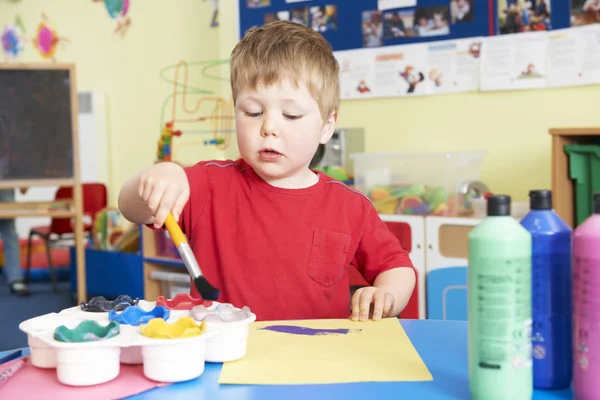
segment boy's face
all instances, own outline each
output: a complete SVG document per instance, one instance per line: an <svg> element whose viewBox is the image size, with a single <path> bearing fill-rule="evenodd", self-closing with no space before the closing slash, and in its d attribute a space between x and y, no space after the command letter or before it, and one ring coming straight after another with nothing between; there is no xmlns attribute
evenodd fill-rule
<svg viewBox="0 0 600 400"><path fill-rule="evenodd" d="M267 87L259 85L255 90L246 89L238 92L235 109L238 147L241 155L252 167L258 175L273 186L285 188L299 188L306 187L314 183L314 174L307 168L319 144L329 141L335 127L336 115L330 116L324 123L317 103L310 93L306 85L302 83L297 88L287 79L275 85Z"/></svg>

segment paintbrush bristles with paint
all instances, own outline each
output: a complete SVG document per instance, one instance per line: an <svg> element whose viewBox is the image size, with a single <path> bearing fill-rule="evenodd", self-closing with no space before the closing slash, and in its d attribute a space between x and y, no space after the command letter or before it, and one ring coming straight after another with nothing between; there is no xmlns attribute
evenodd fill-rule
<svg viewBox="0 0 600 400"><path fill-rule="evenodd" d="M169 213L165 221L165 225L173 242L177 248L192 279L196 288L204 300L209 300L216 301L219 296L219 291L209 283L203 275L189 244L178 223L175 219L171 212Z"/></svg>

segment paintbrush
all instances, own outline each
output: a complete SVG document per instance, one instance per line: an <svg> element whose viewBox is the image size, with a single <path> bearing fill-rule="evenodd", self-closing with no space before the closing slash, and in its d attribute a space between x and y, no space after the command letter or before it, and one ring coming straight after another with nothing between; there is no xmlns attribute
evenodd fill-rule
<svg viewBox="0 0 600 400"><path fill-rule="evenodd" d="M209 300L216 301L219 296L219 290L212 286L203 275L196 259L187 240L174 216L170 212L165 220L165 225L173 242L177 248L192 279L196 288L204 300Z"/></svg>
<svg viewBox="0 0 600 400"><path fill-rule="evenodd" d="M13 376L28 362L29 358L30 357L24 357L17 361L6 370L1 373L0 374L0 387L4 384Z"/></svg>

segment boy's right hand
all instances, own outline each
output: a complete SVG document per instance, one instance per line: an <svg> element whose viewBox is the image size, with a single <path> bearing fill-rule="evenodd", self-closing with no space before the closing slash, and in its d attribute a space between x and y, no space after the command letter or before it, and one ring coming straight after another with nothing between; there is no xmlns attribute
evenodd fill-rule
<svg viewBox="0 0 600 400"><path fill-rule="evenodd" d="M168 162L163 162L155 165L144 172L141 176L138 191L140 198L148 207L151 213L154 218L153 223L157 229L162 227L169 211L178 221L183 209L189 198L190 189L186 174L182 167L174 163Z"/></svg>

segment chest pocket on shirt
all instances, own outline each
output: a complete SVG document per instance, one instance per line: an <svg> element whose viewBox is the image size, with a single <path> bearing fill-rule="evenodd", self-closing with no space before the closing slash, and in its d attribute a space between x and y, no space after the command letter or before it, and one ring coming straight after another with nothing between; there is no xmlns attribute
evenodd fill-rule
<svg viewBox="0 0 600 400"><path fill-rule="evenodd" d="M336 284L342 276L345 268L346 260L351 241L350 236L345 234L323 229L315 229L314 232L307 273L315 282L325 287L330 287Z"/></svg>

